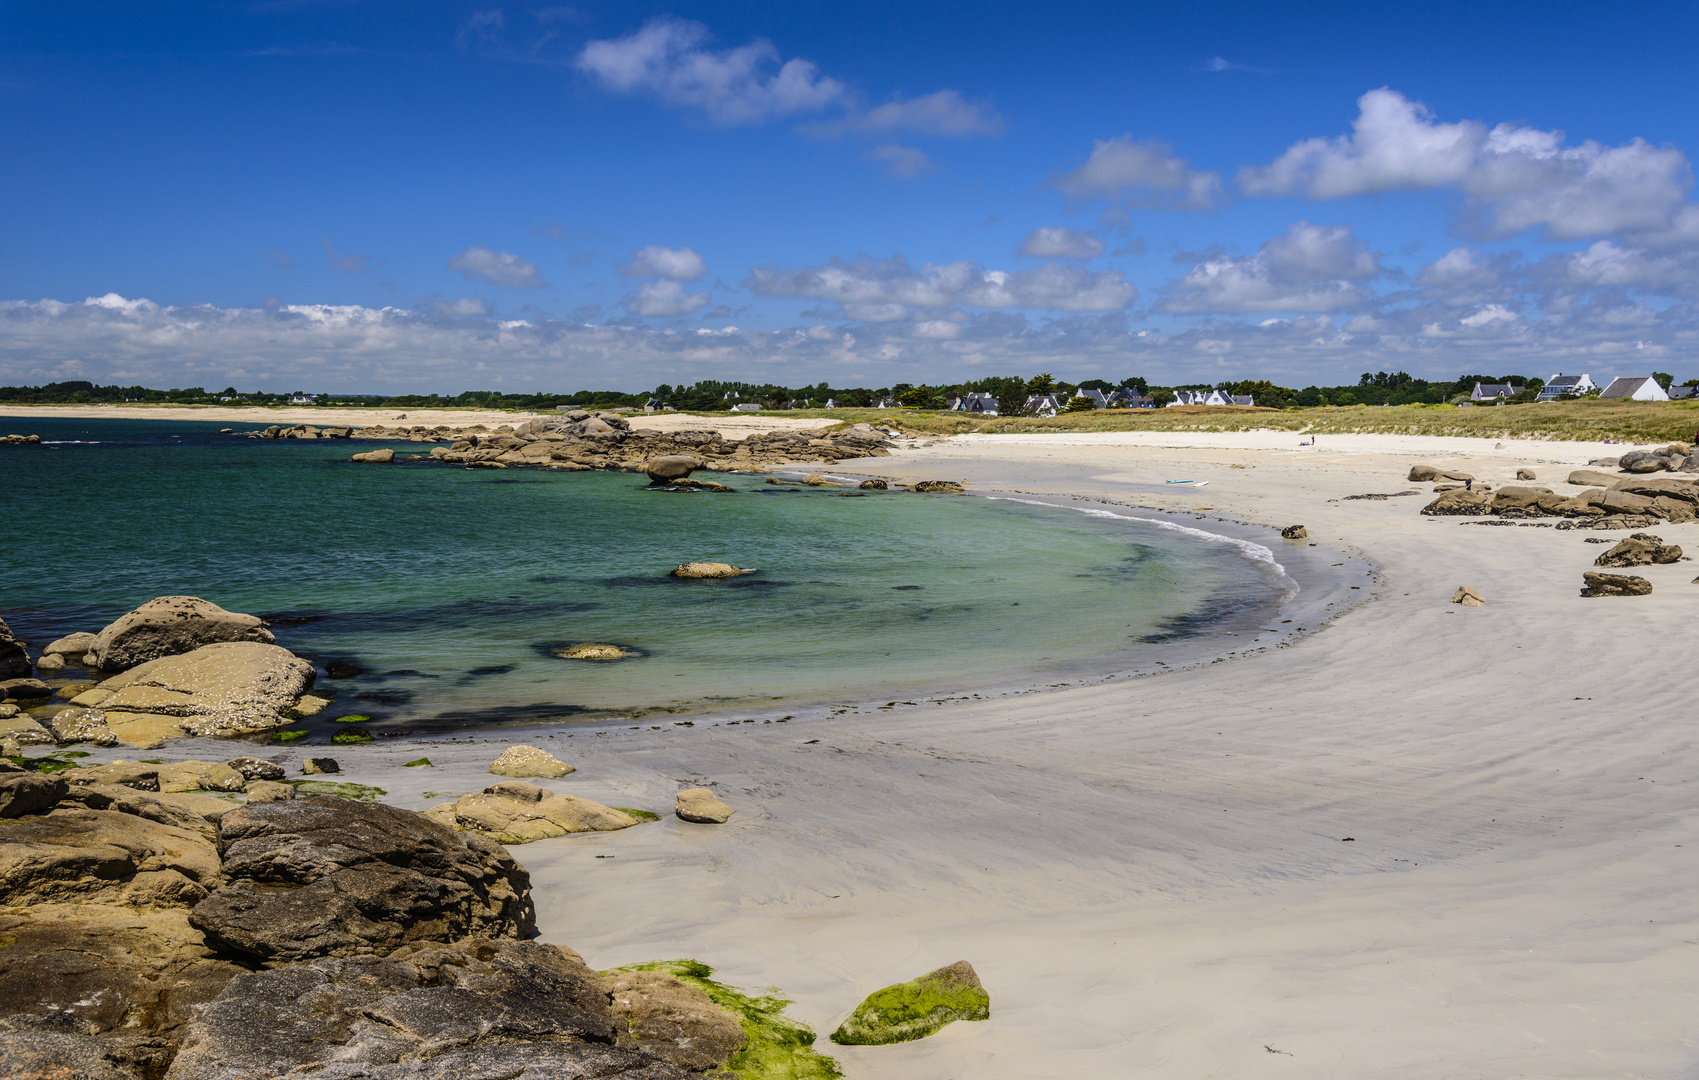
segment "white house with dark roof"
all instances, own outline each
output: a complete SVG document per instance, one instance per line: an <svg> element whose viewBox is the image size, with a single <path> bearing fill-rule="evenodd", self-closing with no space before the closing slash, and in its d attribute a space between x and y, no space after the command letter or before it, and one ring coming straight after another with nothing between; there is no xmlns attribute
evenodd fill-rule
<svg viewBox="0 0 1699 1080"><path fill-rule="evenodd" d="M1559 373L1552 376L1540 390L1537 401L1550 401L1566 394L1581 396L1599 389L1587 373L1576 375Z"/></svg>
<svg viewBox="0 0 1699 1080"><path fill-rule="evenodd" d="M1054 416L1066 408L1066 399L1064 395L1058 394L1029 395L1026 406L1026 412L1030 415L1045 417Z"/></svg>
<svg viewBox="0 0 1699 1080"><path fill-rule="evenodd" d="M1477 381L1470 395L1470 400L1474 402L1494 401L1513 396L1521 391L1523 387L1513 384L1484 384Z"/></svg>
<svg viewBox="0 0 1699 1080"><path fill-rule="evenodd" d="M1667 392L1670 400L1687 400L1699 397L1699 386L1671 386Z"/></svg>
<svg viewBox="0 0 1699 1080"><path fill-rule="evenodd" d="M1601 399L1616 400L1664 401L1670 400L1669 396L1653 377L1618 377L1613 379L1600 395Z"/></svg>
<svg viewBox="0 0 1699 1080"><path fill-rule="evenodd" d="M1234 395L1218 390L1194 391L1181 390L1175 391L1176 401L1167 406L1194 405L1233 406L1254 407L1254 397L1250 395Z"/></svg>
<svg viewBox="0 0 1699 1080"><path fill-rule="evenodd" d="M947 405L950 411L962 412L994 416L999 414L998 400L995 395L985 392L971 392L948 399Z"/></svg>
<svg viewBox="0 0 1699 1080"><path fill-rule="evenodd" d="M1115 390L1108 395L1109 408L1153 408L1155 404L1152 399L1140 395L1136 390L1128 388Z"/></svg>

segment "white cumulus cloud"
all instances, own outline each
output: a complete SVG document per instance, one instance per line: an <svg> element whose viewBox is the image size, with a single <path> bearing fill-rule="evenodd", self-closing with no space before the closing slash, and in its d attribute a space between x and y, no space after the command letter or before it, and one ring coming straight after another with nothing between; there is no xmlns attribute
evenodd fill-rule
<svg viewBox="0 0 1699 1080"><path fill-rule="evenodd" d="M1169 287L1161 308L1173 312L1331 312L1362 306L1374 295L1365 283L1385 273L1378 256L1359 240L1350 226L1317 226L1299 220L1284 234L1265 242L1256 254L1242 257L1218 256L1204 259Z"/></svg>
<svg viewBox="0 0 1699 1080"><path fill-rule="evenodd" d="M1056 258L1088 260L1104 254L1106 246L1101 239L1091 233L1066 227L1040 227L1028 234L1020 245L1019 254L1033 258Z"/></svg>
<svg viewBox="0 0 1699 1080"><path fill-rule="evenodd" d="M658 277L680 282L698 281L707 274L707 268L701 256L689 247L674 249L659 245L648 245L634 252L630 261L619 266L620 272L629 277Z"/></svg>
<svg viewBox="0 0 1699 1080"><path fill-rule="evenodd" d="M1460 225L1485 236L1510 236L1536 228L1552 239L1575 239L1613 233L1666 233L1676 228L1694 182L1687 157L1674 147L1657 147L1637 138L1616 147L1590 141L1566 146L1563 133L1503 123L1490 128L1478 121L1443 122L1396 91L1384 88L1363 94L1351 135L1300 140L1268 166L1241 170L1238 182L1247 194L1331 199L1396 191L1454 189L1466 197Z"/></svg>
<svg viewBox="0 0 1699 1080"><path fill-rule="evenodd" d="M1137 288L1118 271L1091 272L1080 266L1053 263L1021 271L988 270L971 261L913 267L900 255L888 260L859 259L853 262L835 258L822 266L788 270L765 267L754 268L744 285L758 295L812 298L839 304L851 318L892 322L914 309L935 310L957 307L988 309L1047 309L1068 312L1099 312L1123 309L1137 297Z"/></svg>
<svg viewBox="0 0 1699 1080"><path fill-rule="evenodd" d="M895 98L875 107L864 109L851 100L847 103L848 115L837 121L816 123L809 128L816 134L835 134L847 132L881 133L903 131L934 137L965 138L1000 135L1006 128L1004 120L988 103L968 100L957 90L946 89L913 98Z"/></svg>
<svg viewBox="0 0 1699 1080"><path fill-rule="evenodd" d="M707 292L688 292L680 282L671 279L644 283L621 301L632 314L641 317L678 317L692 314L710 306L712 296Z"/></svg>
<svg viewBox="0 0 1699 1080"><path fill-rule="evenodd" d="M448 261L445 268L459 271L468 280L479 280L502 287L520 289L545 287L545 283L537 265L521 257L505 251L498 252L482 245L472 245Z"/></svg>
<svg viewBox="0 0 1699 1080"><path fill-rule="evenodd" d="M1085 164L1058 177L1053 185L1075 200L1102 199L1127 205L1185 210L1208 210L1217 205L1221 197L1221 178L1218 173L1193 171L1185 160L1174 155L1170 146L1156 141L1139 141L1125 135L1110 139L1094 141L1093 151Z"/></svg>
<svg viewBox="0 0 1699 1080"><path fill-rule="evenodd" d="M819 110L844 98L847 89L841 81L823 75L814 63L799 58L781 62L777 48L770 42L758 39L745 46L717 51L704 48L710 32L702 23L662 17L621 38L590 41L579 55L576 66L616 93L648 93L669 104L702 110L712 122L727 126L754 123Z"/></svg>

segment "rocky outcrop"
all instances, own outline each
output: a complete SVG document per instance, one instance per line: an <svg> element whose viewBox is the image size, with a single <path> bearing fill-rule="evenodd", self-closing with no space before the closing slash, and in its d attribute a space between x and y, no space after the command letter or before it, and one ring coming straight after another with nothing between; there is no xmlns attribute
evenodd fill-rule
<svg viewBox="0 0 1699 1080"><path fill-rule="evenodd" d="M730 564L713 562L689 562L677 566L670 573L671 577L683 579L725 579L756 572L755 568L740 568Z"/></svg>
<svg viewBox="0 0 1699 1080"><path fill-rule="evenodd" d="M1679 545L1666 544L1657 536L1645 533L1636 533L1601 554L1595 561L1595 565L1604 568L1620 568L1679 562L1682 556L1682 549Z"/></svg>
<svg viewBox="0 0 1699 1080"><path fill-rule="evenodd" d="M1663 448L1651 451L1632 451L1619 457L1617 464L1621 470L1632 473L1648 473L1664 471L1683 471L1692 449L1685 444L1672 444Z"/></svg>
<svg viewBox="0 0 1699 1080"><path fill-rule="evenodd" d="M714 1003L705 992L663 971L623 970L610 972L605 980L619 1047L633 1049L692 1072L706 1072L727 1061L747 1044L748 1038L737 1015Z"/></svg>
<svg viewBox="0 0 1699 1080"><path fill-rule="evenodd" d="M374 451L353 454L350 458L350 462L371 463L392 463L395 459L395 451L390 448L382 448Z"/></svg>
<svg viewBox="0 0 1699 1080"><path fill-rule="evenodd" d="M711 824L723 824L736 812L734 808L718 799L710 789L697 788L679 791L675 801L675 814L680 819L689 822Z"/></svg>
<svg viewBox="0 0 1699 1080"><path fill-rule="evenodd" d="M1594 469L1579 469L1571 472L1566 480L1568 484L1577 486L1608 487L1620 479L1619 475Z"/></svg>
<svg viewBox="0 0 1699 1080"><path fill-rule="evenodd" d="M72 705L96 711L117 741L136 747L156 747L169 739L187 736L228 736L268 730L291 722L290 712L311 686L315 675L312 664L275 645L246 641L211 644L182 655L170 655L135 666L72 699ZM79 721L93 731L99 731L91 716Z"/></svg>
<svg viewBox="0 0 1699 1080"><path fill-rule="evenodd" d="M345 1080L459 1080L561 1077L681 1080L690 1074L641 1051L617 1047L615 1021L604 981L573 952L537 942L481 941L407 947L388 956L316 960L310 964L237 976L207 1008L187 1036L169 1074L170 1080L230 1080L234 1077L318 1077Z"/></svg>
<svg viewBox="0 0 1699 1080"><path fill-rule="evenodd" d="M558 778L576 771L575 766L559 760L553 755L537 747L524 745L508 748L492 762L488 770L491 774L514 778Z"/></svg>
<svg viewBox="0 0 1699 1080"><path fill-rule="evenodd" d="M1458 586L1450 602L1464 606L1482 606L1485 602L1480 593L1471 587L1467 586Z"/></svg>
<svg viewBox="0 0 1699 1080"><path fill-rule="evenodd" d="M242 806L224 815L220 828L226 883L194 907L189 919L211 942L234 953L268 962L389 953L412 941L528 937L535 924L527 873L497 845L478 836L458 833L401 808L333 798L310 798Z"/></svg>
<svg viewBox="0 0 1699 1080"><path fill-rule="evenodd" d="M40 436L35 434L26 435L18 434L9 434L0 437L0 445L35 445L40 444L41 440Z"/></svg>
<svg viewBox="0 0 1699 1080"><path fill-rule="evenodd" d="M1469 481L1474 479L1473 475L1464 472L1440 469L1430 465L1414 465L1409 472L1406 480L1413 482L1420 482L1450 480L1461 482Z"/></svg>
<svg viewBox="0 0 1699 1080"><path fill-rule="evenodd" d="M748 470L807 461L832 462L872 456L889 456L891 444L885 433L862 423L832 434L786 431L757 433L733 442L710 430L664 432L632 430L628 422L614 413L571 412L563 418L529 422L509 431L466 431L450 448L433 450L428 462L475 467L529 467L563 469L624 469L647 472L664 458L689 458L701 463L695 469ZM656 483L674 484L688 476L688 472L677 476L649 474ZM658 470L667 475L680 466L668 465Z"/></svg>
<svg viewBox="0 0 1699 1080"><path fill-rule="evenodd" d="M68 784L62 780L31 772L18 772L0 775L0 819L15 818L45 810L57 804L68 793Z"/></svg>
<svg viewBox="0 0 1699 1080"><path fill-rule="evenodd" d="M1651 594L1652 584L1645 579L1637 576L1586 572L1584 576L1584 587L1580 595L1587 597L1616 596L1637 596Z"/></svg>
<svg viewBox="0 0 1699 1080"><path fill-rule="evenodd" d="M239 792L245 788L247 780L242 773L226 764L204 761L186 761L159 765L158 773L159 790L164 793L206 791Z"/></svg>
<svg viewBox="0 0 1699 1080"><path fill-rule="evenodd" d="M259 780L278 781L285 777L286 771L283 766L274 762L252 757L240 757L229 760L225 764L236 771L247 781Z"/></svg>
<svg viewBox="0 0 1699 1080"><path fill-rule="evenodd" d="M911 490L918 493L963 494L966 490L964 484L959 482L943 480L920 481L913 485Z"/></svg>
<svg viewBox="0 0 1699 1080"><path fill-rule="evenodd" d="M247 805L257 805L261 803L291 800L297 797L296 788L290 784L266 780L251 780L246 789Z"/></svg>
<svg viewBox="0 0 1699 1080"><path fill-rule="evenodd" d="M862 481L858 486L861 490L888 490L889 485L886 480L874 478Z"/></svg>
<svg viewBox="0 0 1699 1080"><path fill-rule="evenodd" d="M257 616L227 611L215 604L192 596L163 596L147 602L101 630L89 647L88 664L107 672L121 672L162 657L188 653L213 643L236 642L272 643L274 639Z"/></svg>
<svg viewBox="0 0 1699 1080"><path fill-rule="evenodd" d="M869 995L830 1037L834 1043L849 1045L882 1045L922 1038L957 1020L979 1021L989 1018L989 998L972 966L964 960L936 970L911 981L890 986Z"/></svg>
<svg viewBox="0 0 1699 1080"><path fill-rule="evenodd" d="M0 715L0 740L14 742L20 746L53 744L55 736L32 717L19 711L13 706L0 706L7 711L5 715Z"/></svg>
<svg viewBox="0 0 1699 1080"><path fill-rule="evenodd" d="M1309 535L1306 527L1302 525L1292 525L1281 530L1281 535L1283 539L1292 540L1306 540Z"/></svg>
<svg viewBox="0 0 1699 1080"><path fill-rule="evenodd" d="M203 834L130 814L101 812L63 803L47 811L0 820L0 907L58 903L104 903L146 908L180 907L200 900L219 883L218 849Z"/></svg>
<svg viewBox="0 0 1699 1080"><path fill-rule="evenodd" d="M506 781L448 803L439 804L424 812L426 817L449 828L485 835L502 844L519 844L579 832L614 831L638 824L638 818L587 799L555 793L539 786L518 781Z"/></svg>

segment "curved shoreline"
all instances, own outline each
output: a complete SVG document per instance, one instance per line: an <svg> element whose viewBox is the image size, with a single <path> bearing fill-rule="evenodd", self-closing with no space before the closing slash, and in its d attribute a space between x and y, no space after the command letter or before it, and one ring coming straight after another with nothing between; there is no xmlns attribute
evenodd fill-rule
<svg viewBox="0 0 1699 1080"><path fill-rule="evenodd" d="M1691 733L1691 689L1667 648L1692 622L1692 564L1648 567L1652 596L1588 601L1575 593L1598 548L1551 528L1482 529L1417 514L1422 499L1344 500L1348 494L1398 492L1413 457L1398 443L1335 452L1280 446L1001 445L950 442L864 466L905 480L970 477L971 486L1187 511L1186 496L1159 486L1177 474L1209 479L1214 514L1239 521L1307 525L1315 542L1373 562L1373 596L1292 645L1149 679L957 704L925 718L875 713L783 727L749 725L444 741L430 744L431 768L404 768L416 743L337 750L346 779L386 788L390 803L422 809L426 791L460 793L488 785L487 763L510 741L535 741L579 766L551 787L613 805L664 809L680 787L711 786L739 811L729 824L705 833L668 819L621 832L544 841L515 850L532 875L543 939L570 943L597 967L692 954L740 985L784 987L798 1019L829 1031L864 993L956 959L971 960L994 999L992 1019L899 1047L833 1048L849 1076L872 1079L1257 1076L1266 1071L1424 1080L1439 1072L1489 1076L1677 1075L1692 1064L1694 895L1699 888L1699 747ZM1576 456L1524 444L1511 453L1455 453L1437 461L1499 481L1515 467ZM169 758L210 758L228 743L172 744ZM1659 528L1666 540L1699 549L1699 523ZM1476 586L1488 601L1476 609L1448 603L1458 583Z"/></svg>

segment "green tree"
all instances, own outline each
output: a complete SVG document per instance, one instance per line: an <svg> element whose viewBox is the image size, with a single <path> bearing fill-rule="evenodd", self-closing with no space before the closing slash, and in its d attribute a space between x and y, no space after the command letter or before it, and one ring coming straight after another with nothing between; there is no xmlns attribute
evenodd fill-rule
<svg viewBox="0 0 1699 1080"><path fill-rule="evenodd" d="M1053 393L1056 388L1056 381L1053 375L1049 373L1042 373L1027 382L1026 391L1028 395L1039 395Z"/></svg>
<svg viewBox="0 0 1699 1080"><path fill-rule="evenodd" d="M934 410L943 408L944 404L934 388L923 384L908 390L898 396L898 400L905 407Z"/></svg>
<svg viewBox="0 0 1699 1080"><path fill-rule="evenodd" d="M1089 412L1095 410L1095 402L1090 398L1082 395L1071 398L1063 410L1068 413L1076 413Z"/></svg>
<svg viewBox="0 0 1699 1080"><path fill-rule="evenodd" d="M1674 382L1673 375L1663 372L1653 372L1652 377L1663 390L1667 391Z"/></svg>

